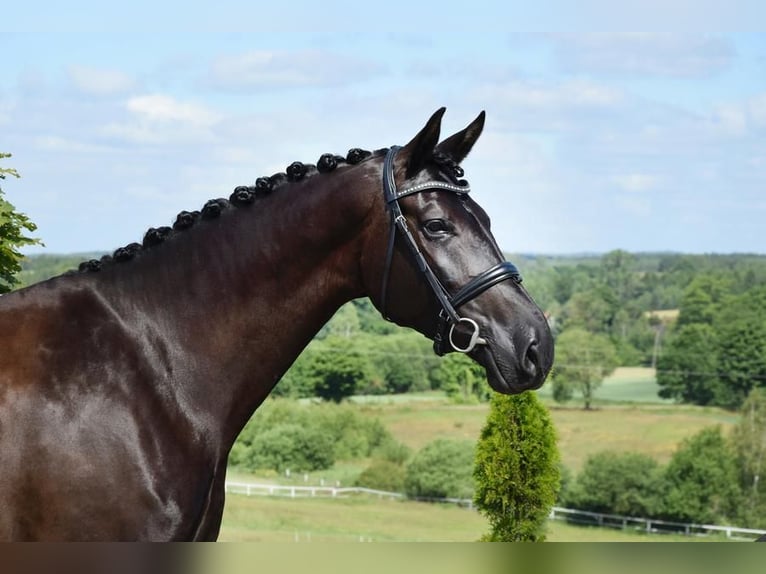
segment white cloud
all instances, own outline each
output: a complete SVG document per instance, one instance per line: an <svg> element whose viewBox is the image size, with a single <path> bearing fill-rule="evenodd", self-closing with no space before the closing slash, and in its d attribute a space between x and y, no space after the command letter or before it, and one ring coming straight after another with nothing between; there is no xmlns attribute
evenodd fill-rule
<svg viewBox="0 0 766 574"><path fill-rule="evenodd" d="M740 136L745 134L747 130L747 116L746 111L742 106L726 104L722 104L715 110L713 120L715 124L723 133L731 135Z"/></svg>
<svg viewBox="0 0 766 574"><path fill-rule="evenodd" d="M135 88L136 83L134 79L125 73L115 70L100 69L76 65L68 67L68 75L70 80L77 90L87 95L104 96L124 94Z"/></svg>
<svg viewBox="0 0 766 574"><path fill-rule="evenodd" d="M70 138L52 134L42 134L34 138L35 147L40 150L64 153L76 153L80 154L99 153L108 151L107 147L102 146L84 141L80 141Z"/></svg>
<svg viewBox="0 0 766 574"><path fill-rule="evenodd" d="M725 71L732 63L735 53L730 43L725 39L707 36L646 33L601 33L572 36L568 35L554 36L557 63L564 71L576 73L617 74L632 74L669 77L706 77Z"/></svg>
<svg viewBox="0 0 766 574"><path fill-rule="evenodd" d="M760 130L766 129L766 92L765 92L738 102L731 102L719 105L714 111L711 118L711 122L715 130L731 136L744 136Z"/></svg>
<svg viewBox="0 0 766 574"><path fill-rule="evenodd" d="M318 50L303 50L294 52L282 51L255 50L234 55L221 56L212 61L207 76L207 83L216 88L227 90L243 90L255 88L292 88L323 87L349 84L365 80L383 70L381 66L373 62L354 58L339 54Z"/></svg>
<svg viewBox="0 0 766 574"><path fill-rule="evenodd" d="M525 81L514 81L492 87L488 86L482 90L486 96L496 98L506 105L542 109L582 107L611 107L621 102L623 97L621 91L586 80L571 80L553 84L549 83Z"/></svg>
<svg viewBox="0 0 766 574"><path fill-rule="evenodd" d="M127 102L126 106L128 110L141 119L156 122L175 122L198 126L210 126L221 120L221 115L206 106L180 101L170 96L159 94L131 97Z"/></svg>
<svg viewBox="0 0 766 574"><path fill-rule="evenodd" d="M613 176L612 182L622 189L629 192L642 192L650 190L656 187L658 183L658 177L644 173L630 173L628 174Z"/></svg>
<svg viewBox="0 0 766 574"><path fill-rule="evenodd" d="M632 196L622 196L617 198L616 199L616 205L621 209L630 215L636 217L646 217L650 216L652 212L652 208L650 200L648 198Z"/></svg>
<svg viewBox="0 0 766 574"><path fill-rule="evenodd" d="M225 116L207 106L195 103L185 102L164 94L151 94L129 98L125 103L125 109L128 113L128 118L120 122L110 122L98 130L101 135L133 143L154 144L176 143L189 144L215 141L214 129Z"/></svg>

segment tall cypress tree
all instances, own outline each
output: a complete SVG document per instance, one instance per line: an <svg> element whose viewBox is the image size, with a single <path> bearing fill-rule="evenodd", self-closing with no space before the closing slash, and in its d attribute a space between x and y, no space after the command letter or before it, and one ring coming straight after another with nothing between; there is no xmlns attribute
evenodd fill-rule
<svg viewBox="0 0 766 574"><path fill-rule="evenodd" d="M548 412L533 392L513 396L492 394L489 414L478 443L474 471L476 486L474 501L479 511L489 519L491 530L481 539L487 541L541 541L545 539L545 522L556 499L560 484L559 457L554 426Z"/></svg>

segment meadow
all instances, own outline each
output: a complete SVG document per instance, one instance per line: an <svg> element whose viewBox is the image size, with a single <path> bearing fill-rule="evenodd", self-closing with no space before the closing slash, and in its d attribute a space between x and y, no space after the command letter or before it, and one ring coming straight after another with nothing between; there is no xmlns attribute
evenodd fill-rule
<svg viewBox="0 0 766 574"><path fill-rule="evenodd" d="M448 505L358 497L343 499L252 497L230 494L227 498L221 540L240 541L475 541L487 530L487 521L475 511ZM720 409L675 405L657 398L653 372L649 369L623 368L607 379L597 393L596 407L585 412L575 399L567 406L556 405L543 390L539 395L548 407L557 430L559 449L563 463L573 471L579 470L589 455L605 449L646 453L663 463L668 461L680 441L707 426L721 425L727 432L737 420L737 414ZM396 438L415 451L433 440L444 437L477 440L488 411L488 405L460 405L449 402L442 394L422 393L412 395L355 398L358 408L368 416L380 419ZM548 525L548 541L657 541L690 540L684 537L576 526L553 520ZM229 480L299 484L326 484L351 485L368 461L339 462L331 469L307 475L279 476L274 473L256 476L236 471L230 471Z"/></svg>
<svg viewBox="0 0 766 574"><path fill-rule="evenodd" d="M550 391L544 386L538 393L548 408L557 430L559 449L563 463L573 471L579 470L588 456L601 450L609 449L625 452L641 452L652 456L662 463L667 462L680 441L707 426L720 425L727 431L736 421L738 415L721 409L679 405L658 398L653 370L644 368L620 368L606 380L596 394L595 408L585 411L576 398L563 407L550 399ZM440 437L447 437L476 440L485 421L488 410L488 405L454 405L437 395L421 396L414 400L404 401L400 399L360 404L360 408L381 420L396 438L415 450Z"/></svg>
<svg viewBox="0 0 766 574"><path fill-rule="evenodd" d="M356 497L340 499L314 498L282 498L228 494L220 540L243 542L475 542L488 530L487 521L476 511L451 505L409 501L378 499L374 497ZM639 531L624 531L602 528L576 526L560 521L549 521L547 527L547 540L554 542L631 542L716 541L722 539L717 537L686 537L678 535L650 534Z"/></svg>

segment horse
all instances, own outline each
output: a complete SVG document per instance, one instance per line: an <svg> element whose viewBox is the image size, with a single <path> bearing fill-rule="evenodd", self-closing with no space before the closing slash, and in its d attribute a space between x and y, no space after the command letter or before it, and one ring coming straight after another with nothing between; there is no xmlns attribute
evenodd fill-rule
<svg viewBox="0 0 766 574"><path fill-rule="evenodd" d="M489 217L472 198L460 164L483 131L484 111L463 130L440 142L442 107L408 143L371 152L354 147L346 156L323 154L315 165L294 162L282 173L256 179L254 185L238 186L228 199L211 199L198 211L181 211L173 225L150 229L142 239L98 260L85 261L76 270L0 297L0 540L209 541L217 539L223 514L227 456L239 432L311 339L342 304L365 295L387 319L433 339L436 353L464 352L484 367L491 388L501 393L518 393L541 386L552 366L554 345L545 317L525 289L516 266L506 260L491 234Z"/></svg>

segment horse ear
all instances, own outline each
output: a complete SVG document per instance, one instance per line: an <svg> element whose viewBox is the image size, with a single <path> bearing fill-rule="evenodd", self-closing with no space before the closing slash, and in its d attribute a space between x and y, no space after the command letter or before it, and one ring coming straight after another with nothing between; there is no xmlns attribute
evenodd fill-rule
<svg viewBox="0 0 766 574"><path fill-rule="evenodd" d="M443 107L435 112L428 121L424 128L408 143L404 146L400 152L401 156L405 158L407 162L406 175L407 178L411 177L421 170L428 163L432 156L439 139L440 134L441 120L447 108Z"/></svg>
<svg viewBox="0 0 766 574"><path fill-rule="evenodd" d="M462 162L469 153L482 132L485 121L485 113L483 110L472 123L463 130L449 137L437 146L437 150L444 153L453 159L458 164Z"/></svg>

